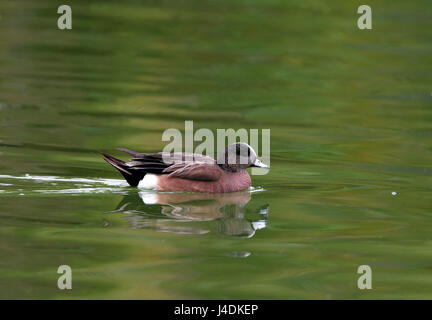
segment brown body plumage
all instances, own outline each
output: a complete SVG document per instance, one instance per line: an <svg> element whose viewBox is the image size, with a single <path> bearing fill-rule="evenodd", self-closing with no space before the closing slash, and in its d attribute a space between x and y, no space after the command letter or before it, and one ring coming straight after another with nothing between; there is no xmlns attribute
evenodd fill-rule
<svg viewBox="0 0 432 320"><path fill-rule="evenodd" d="M125 162L102 152L104 159L118 170L124 177L131 186L138 186L139 182L148 174L152 174L156 175L156 180L155 189L163 191L185 191L211 193L220 193L233 192L243 190L251 186L251 178L245 169L252 166L269 168L257 159L256 154L250 146L244 143L236 143L228 146L223 150L219 156L217 161L210 157L196 154L176 153L139 153L124 149L119 150L132 155L133 159L129 162ZM233 155L231 163L227 162L229 153Z"/></svg>

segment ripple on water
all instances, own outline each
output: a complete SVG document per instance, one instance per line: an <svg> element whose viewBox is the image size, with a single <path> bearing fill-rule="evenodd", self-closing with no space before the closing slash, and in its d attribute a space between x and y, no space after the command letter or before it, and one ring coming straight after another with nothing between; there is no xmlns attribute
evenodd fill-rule
<svg viewBox="0 0 432 320"><path fill-rule="evenodd" d="M28 184L24 185L19 183L14 184L10 183L1 183L0 185L7 187L5 190L0 190L0 194L16 194L21 195L42 194L86 194L109 193L119 193L123 194L125 191L125 187L128 187L127 183L123 180L118 179L86 178L69 178L54 176L33 176L29 174L22 176L0 175L0 179L12 180L16 180L37 183L38 188L33 190L34 184ZM46 189L42 188L46 185ZM56 188L52 189L54 185ZM23 189L26 193L24 194Z"/></svg>
<svg viewBox="0 0 432 320"><path fill-rule="evenodd" d="M38 194L89 194L112 193L117 193L124 194L129 186L124 180L116 179L92 178L86 178L72 177L72 178L53 176L37 176L26 174L23 176L0 175L0 179L25 181L29 181L38 184L38 189L33 189L31 184L27 185L7 183L0 183L0 186L9 187L5 190L0 190L0 194L15 194L24 195L23 190L24 190L29 194L33 193ZM247 190L251 193L265 191L263 188L258 186L259 187L251 187ZM44 183L47 187L47 189L40 188ZM8 188L14 186L20 189ZM53 190L52 186L58 187Z"/></svg>

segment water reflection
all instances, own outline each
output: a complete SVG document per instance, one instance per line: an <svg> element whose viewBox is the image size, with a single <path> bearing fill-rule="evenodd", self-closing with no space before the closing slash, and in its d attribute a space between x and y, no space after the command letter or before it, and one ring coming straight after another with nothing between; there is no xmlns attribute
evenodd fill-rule
<svg viewBox="0 0 432 320"><path fill-rule="evenodd" d="M111 213L121 212L132 228L145 228L164 232L190 234L205 234L214 230L221 236L251 238L257 230L265 228L267 224L269 204L251 203L252 194L250 191L224 194L171 193L158 193L147 191L135 191L127 194Z"/></svg>

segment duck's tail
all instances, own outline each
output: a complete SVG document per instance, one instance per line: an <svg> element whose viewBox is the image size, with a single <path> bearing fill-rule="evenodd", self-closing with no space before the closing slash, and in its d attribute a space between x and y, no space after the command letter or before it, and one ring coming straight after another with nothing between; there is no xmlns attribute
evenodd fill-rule
<svg viewBox="0 0 432 320"><path fill-rule="evenodd" d="M130 186L136 187L143 178L145 174L145 173L134 170L124 161L121 160L113 157L103 152L98 152L103 155L105 161L106 161L119 171L123 176L126 180Z"/></svg>

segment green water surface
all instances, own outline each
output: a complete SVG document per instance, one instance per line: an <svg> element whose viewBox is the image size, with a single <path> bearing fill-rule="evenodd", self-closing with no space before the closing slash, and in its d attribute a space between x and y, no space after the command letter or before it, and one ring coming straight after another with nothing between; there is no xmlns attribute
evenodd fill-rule
<svg viewBox="0 0 432 320"><path fill-rule="evenodd" d="M51 299L382 299L432 298L432 1L373 1L373 30L358 30L357 23L359 1L277 0L69 1L73 14L73 30L57 29L57 9L63 1L1 0L0 5L0 298ZM120 175L94 151L102 150L127 160L115 149L120 146L143 152L158 152L167 144L160 139L165 128L184 129L184 120L193 120L195 129L271 129L271 171L266 175L253 176L253 189L226 196L159 195L125 187ZM372 290L357 289L357 267L368 264L373 271ZM58 267L65 264L73 269L73 290L57 289ZM155 204L147 204L156 196L162 197Z"/></svg>

